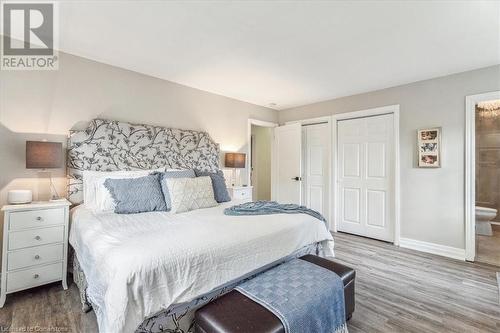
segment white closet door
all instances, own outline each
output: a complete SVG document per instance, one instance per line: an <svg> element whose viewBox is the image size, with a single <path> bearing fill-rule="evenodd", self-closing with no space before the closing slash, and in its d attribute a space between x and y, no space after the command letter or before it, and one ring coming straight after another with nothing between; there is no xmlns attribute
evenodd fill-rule
<svg viewBox="0 0 500 333"><path fill-rule="evenodd" d="M275 155L275 166L273 169L273 177L276 181L276 186L275 197L272 199L282 203L290 203L301 204L301 145L301 124L293 124L276 127L274 133L275 145L274 149Z"/></svg>
<svg viewBox="0 0 500 333"><path fill-rule="evenodd" d="M393 114L339 121L337 126L338 162L338 192L339 197L338 222L338 230L386 241L394 242L394 183L395 177L393 165L394 154L393 121Z"/></svg>
<svg viewBox="0 0 500 333"><path fill-rule="evenodd" d="M304 185L304 204L308 207L321 213L327 219L329 215L328 195L329 187L329 156L330 126L329 122L321 124L309 125L303 127L304 159L304 175L303 179Z"/></svg>

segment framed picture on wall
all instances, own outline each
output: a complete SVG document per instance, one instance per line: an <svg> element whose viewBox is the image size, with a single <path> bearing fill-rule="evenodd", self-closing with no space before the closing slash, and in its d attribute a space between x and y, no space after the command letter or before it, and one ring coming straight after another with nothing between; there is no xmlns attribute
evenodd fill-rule
<svg viewBox="0 0 500 333"><path fill-rule="evenodd" d="M418 156L418 167L425 168L437 168L441 167L441 128L439 127L437 128L421 129L417 130Z"/></svg>

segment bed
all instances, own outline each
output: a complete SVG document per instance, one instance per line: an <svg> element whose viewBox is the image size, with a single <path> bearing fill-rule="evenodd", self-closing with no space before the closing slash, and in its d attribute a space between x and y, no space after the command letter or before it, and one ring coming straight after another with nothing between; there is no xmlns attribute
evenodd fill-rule
<svg viewBox="0 0 500 333"><path fill-rule="evenodd" d="M232 201L210 208L200 209L184 213L156 212L137 214L96 213L82 204L71 210L70 244L74 250L73 276L82 296L82 302L93 308L96 314L100 332L191 332L194 310L230 290L241 281L277 264L305 254L333 255L333 239L323 222L306 214L249 216L225 216L223 209L240 202ZM100 170L105 171L139 169L152 169L163 166L171 168L196 168L215 171L218 167L219 149L206 133L94 119L87 130L71 133L68 146L68 166L70 181L70 201L81 204L82 192L81 171L86 170Z"/></svg>

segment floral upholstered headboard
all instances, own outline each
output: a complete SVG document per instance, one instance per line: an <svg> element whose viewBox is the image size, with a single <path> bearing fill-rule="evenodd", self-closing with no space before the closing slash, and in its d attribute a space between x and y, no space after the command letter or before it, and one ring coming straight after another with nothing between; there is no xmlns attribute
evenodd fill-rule
<svg viewBox="0 0 500 333"><path fill-rule="evenodd" d="M146 125L139 125L116 121L99 119L93 119L87 129L79 131L71 131L68 141L67 163L68 183L68 199L75 204L83 202L82 170L101 171L110 171L144 169L153 169L163 167L177 169L197 169L209 171L216 171L219 167L219 145L213 141L206 132L168 128Z"/></svg>

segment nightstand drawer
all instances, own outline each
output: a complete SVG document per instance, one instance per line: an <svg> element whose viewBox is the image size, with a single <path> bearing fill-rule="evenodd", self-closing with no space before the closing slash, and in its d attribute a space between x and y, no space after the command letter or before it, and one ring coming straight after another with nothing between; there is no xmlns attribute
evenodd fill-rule
<svg viewBox="0 0 500 333"><path fill-rule="evenodd" d="M52 264L43 266L37 266L29 269L13 272L11 273L7 273L7 292L11 292L17 290L23 289L36 286L52 281L61 280L63 271L62 267L62 263L56 263Z"/></svg>
<svg viewBox="0 0 500 333"><path fill-rule="evenodd" d="M10 213L9 222L10 220L9 229L12 230L17 230L27 228L45 226L59 224L64 224L64 209L60 209L56 208L56 209L35 210L29 211L14 212Z"/></svg>
<svg viewBox="0 0 500 333"><path fill-rule="evenodd" d="M7 261L8 263L8 271L27 267L35 265L45 264L50 262L59 261L63 259L63 244L57 244L53 245L49 245L33 247L12 252L9 252Z"/></svg>
<svg viewBox="0 0 500 333"><path fill-rule="evenodd" d="M59 242L63 242L64 238L64 226L55 226L57 227L52 227L37 229L32 229L24 231L10 232L8 238L8 249L13 250L28 247L42 245Z"/></svg>
<svg viewBox="0 0 500 333"><path fill-rule="evenodd" d="M247 199L251 199L252 195L252 192L250 188L240 188L242 189L237 189L233 190L233 199L236 200Z"/></svg>

